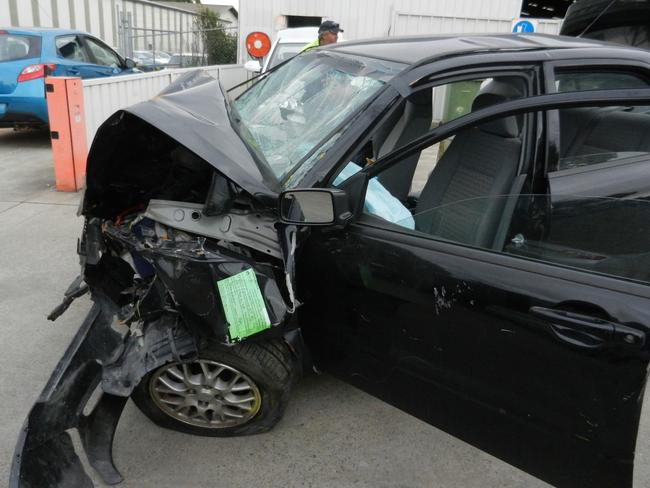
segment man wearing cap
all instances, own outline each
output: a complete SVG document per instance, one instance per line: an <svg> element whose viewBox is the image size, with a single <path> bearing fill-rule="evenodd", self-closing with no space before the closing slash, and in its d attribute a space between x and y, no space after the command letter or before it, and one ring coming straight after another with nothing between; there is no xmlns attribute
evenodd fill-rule
<svg viewBox="0 0 650 488"><path fill-rule="evenodd" d="M323 22L320 26L318 32L319 37L315 40L304 46L301 52L304 52L317 47L335 43L338 41L338 32L344 32L336 22L328 20Z"/></svg>

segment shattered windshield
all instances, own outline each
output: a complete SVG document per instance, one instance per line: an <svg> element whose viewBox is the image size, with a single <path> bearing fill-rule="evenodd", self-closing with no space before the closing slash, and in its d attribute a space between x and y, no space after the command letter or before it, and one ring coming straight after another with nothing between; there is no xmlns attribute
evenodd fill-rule
<svg viewBox="0 0 650 488"><path fill-rule="evenodd" d="M322 51L302 54L255 85L235 101L236 122L240 123L242 137L266 161L279 181L286 181L306 161L314 160L310 156L333 135L346 119L379 92L385 82L402 69L404 65L368 58L345 56Z"/></svg>

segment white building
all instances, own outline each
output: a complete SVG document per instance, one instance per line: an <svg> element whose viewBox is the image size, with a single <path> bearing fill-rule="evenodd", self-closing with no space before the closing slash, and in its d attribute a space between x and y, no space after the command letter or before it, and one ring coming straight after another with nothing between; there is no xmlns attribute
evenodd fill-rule
<svg viewBox="0 0 650 488"><path fill-rule="evenodd" d="M240 0L239 11L240 40L239 53L239 62L245 62L248 58L244 43L247 33L260 30L270 36L273 42L278 30L290 27L301 27L311 25L319 25L322 20L333 20L340 23L346 40L377 37L424 34L511 32L513 20L519 17L523 0ZM538 20L538 32L558 33L560 20Z"/></svg>
<svg viewBox="0 0 650 488"><path fill-rule="evenodd" d="M179 5L174 2L156 2L148 0L0 0L0 27L58 27L86 31L102 39L108 44L123 51L123 19L129 20L133 39L133 49L153 49L180 52L192 52L196 39L190 33L194 28L195 11L183 4ZM236 11L226 4L215 9L229 26L236 27L237 21Z"/></svg>
<svg viewBox="0 0 650 488"><path fill-rule="evenodd" d="M233 30L237 28L238 24L238 11L231 5L199 4L175 1L166 1L162 2L159 0L152 0L155 2L164 6L170 6L193 13L197 13L199 9L206 8L218 14L221 22L225 28Z"/></svg>

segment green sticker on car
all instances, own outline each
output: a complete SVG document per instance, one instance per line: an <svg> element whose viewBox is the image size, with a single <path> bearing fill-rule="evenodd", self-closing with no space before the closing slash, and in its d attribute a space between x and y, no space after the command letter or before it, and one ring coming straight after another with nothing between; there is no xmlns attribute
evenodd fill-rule
<svg viewBox="0 0 650 488"><path fill-rule="evenodd" d="M230 338L235 341L240 340L269 328L271 324L264 300L254 270L250 269L216 282L228 324Z"/></svg>

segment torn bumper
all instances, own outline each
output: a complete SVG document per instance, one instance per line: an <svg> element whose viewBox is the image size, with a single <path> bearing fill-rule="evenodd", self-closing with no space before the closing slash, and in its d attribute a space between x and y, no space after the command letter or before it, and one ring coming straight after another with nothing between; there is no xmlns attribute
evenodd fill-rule
<svg viewBox="0 0 650 488"><path fill-rule="evenodd" d="M269 324L265 330L252 332L257 340L281 336L291 343L293 307L288 305L288 291L281 292L278 284L285 275L280 260L261 262L251 256L202 237L181 232L142 217L138 220L118 225L97 220L88 222L80 245L85 281L89 286L94 304L28 416L22 429L12 463L10 488L94 486L75 451L70 431L77 430L89 463L107 484L119 483L122 479L112 460L112 444L116 428L126 401L144 376L167 362L194 360L205 342L214 341L228 345L248 338L244 335L234 335L220 291L219 282L243 273L252 274L259 287ZM68 291L63 303L51 316L61 315L73 297L81 295L85 285L78 279Z"/></svg>
<svg viewBox="0 0 650 488"><path fill-rule="evenodd" d="M77 428L82 439L88 439L92 421L84 421L83 410L93 391L100 381L102 368L99 361L110 359L110 355L120 348L123 339L119 333L111 329L112 313L98 305L94 305L29 414L22 428L12 463L10 482L10 488L29 487L59 486L92 487L92 483L82 466L79 458L75 452L69 430ZM121 481L121 477L114 469L110 454L110 446L115 427L127 398L115 398L105 395L97 405L105 404L104 408L109 414L104 418L103 437L108 440L108 458L102 449L92 449L98 457L89 456L90 461L106 471L106 481L114 483Z"/></svg>
<svg viewBox="0 0 650 488"><path fill-rule="evenodd" d="M145 373L170 360L191 358L197 352L191 336L171 318L165 316L149 324L145 334L126 334L116 322L116 308L104 298L95 298L95 303L59 363L39 398L31 410L22 428L13 458L10 481L10 488L61 487L92 487L93 483L86 473L74 448L69 430L76 429L89 462L107 484L119 483L122 479L112 460L112 442L119 418L130 393ZM90 412L84 412L98 386L99 397Z"/></svg>

